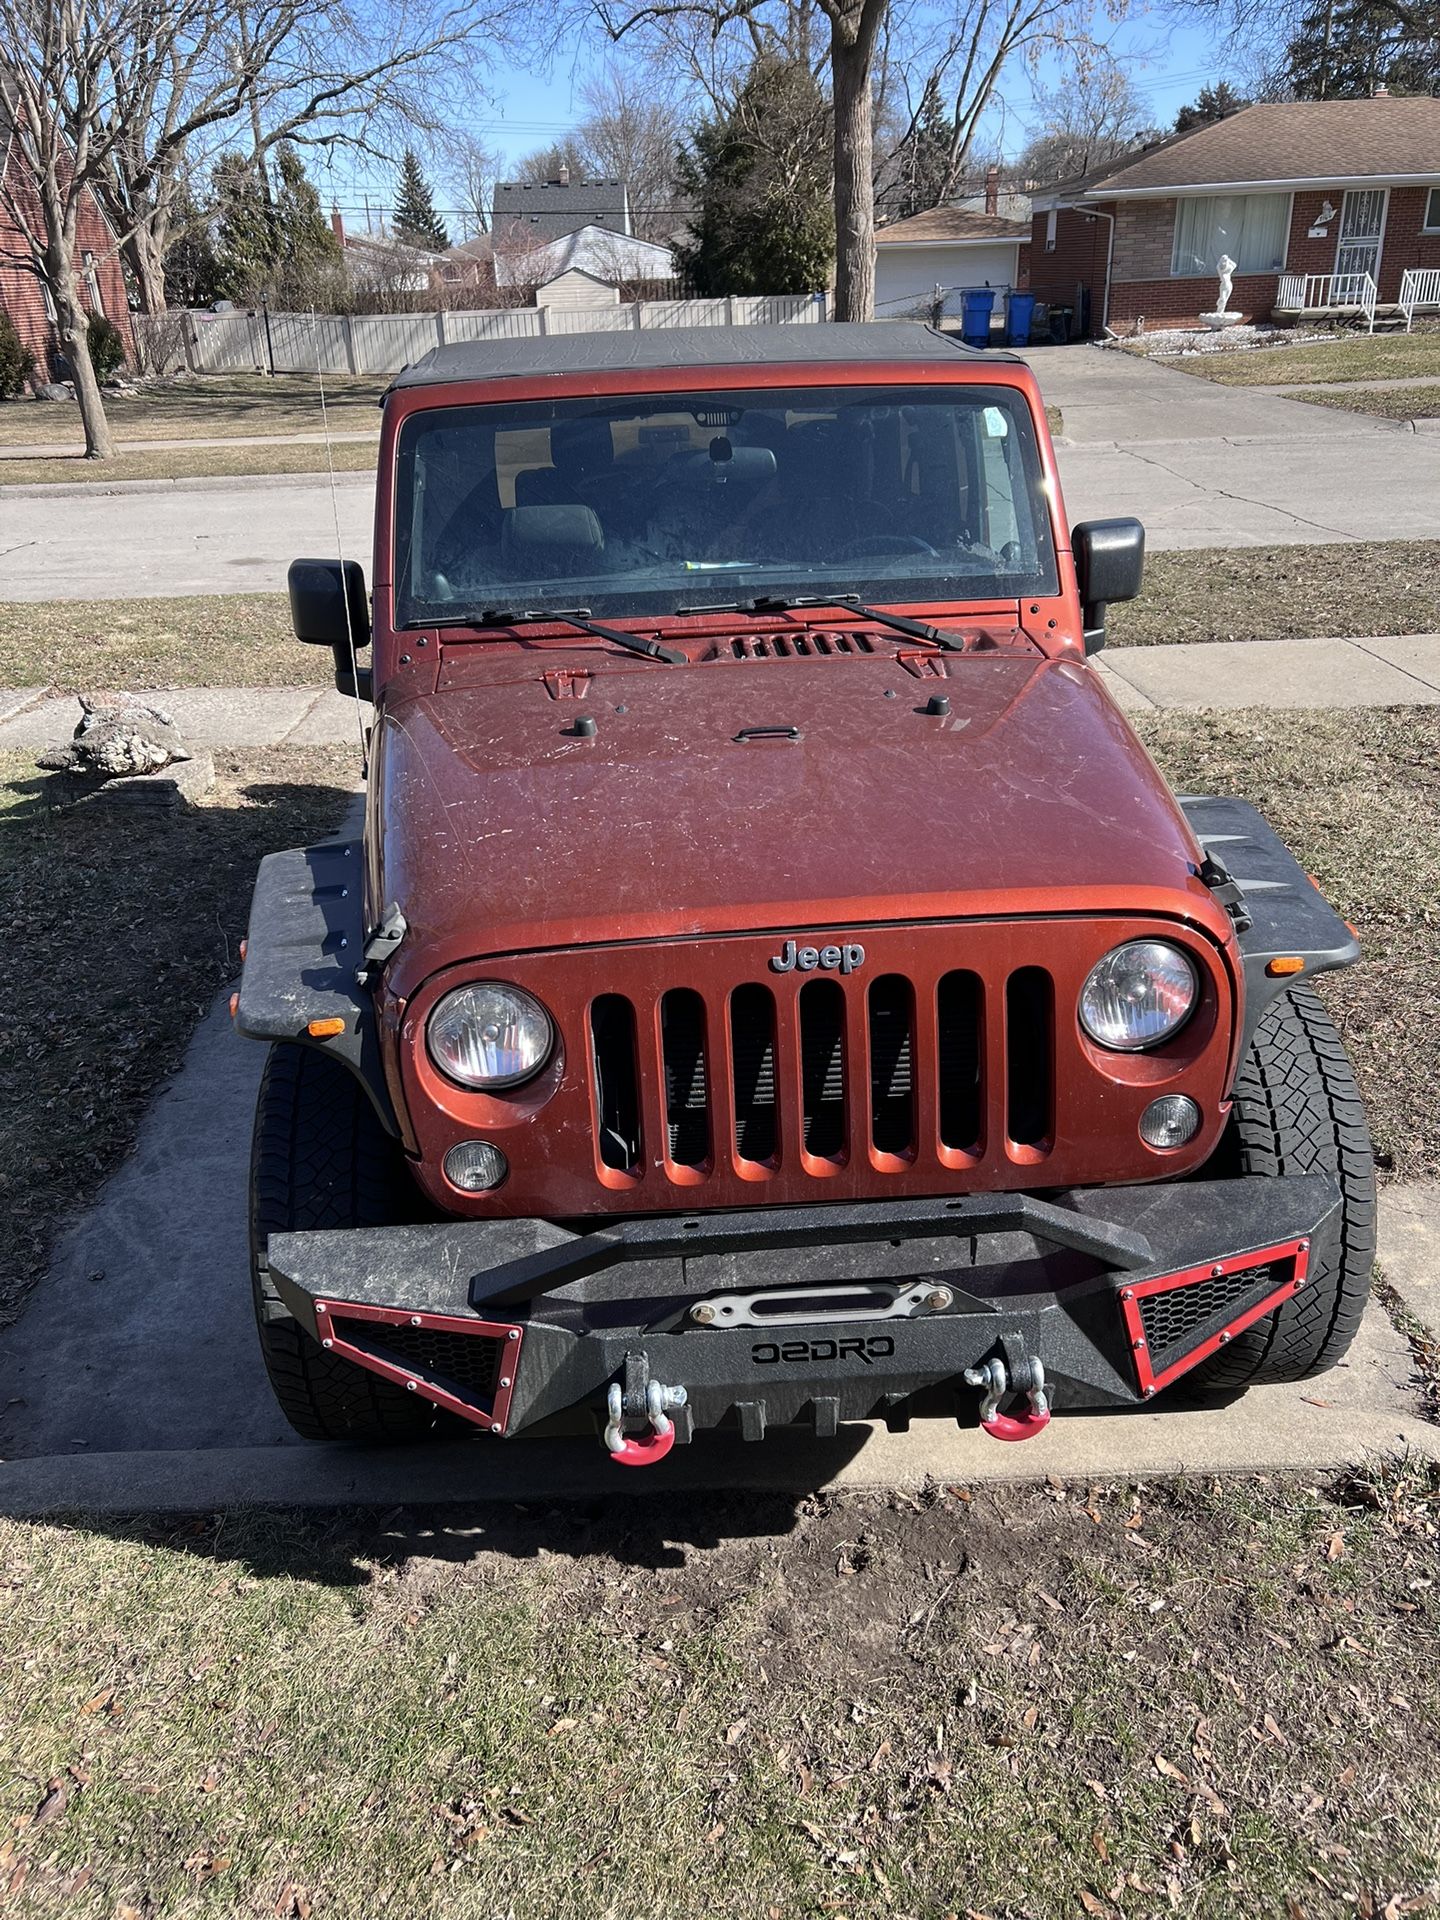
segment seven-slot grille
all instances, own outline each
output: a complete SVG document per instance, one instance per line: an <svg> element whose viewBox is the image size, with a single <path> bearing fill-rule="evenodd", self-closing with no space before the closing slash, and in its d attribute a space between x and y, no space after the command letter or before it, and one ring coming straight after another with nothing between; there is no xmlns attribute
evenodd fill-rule
<svg viewBox="0 0 1440 1920"><path fill-rule="evenodd" d="M977 1162L1000 1136L1025 1159L1044 1155L1053 1133L1054 987L1049 973L1036 966L1016 968L989 996L977 972L948 970L927 989L897 971L868 979L821 973L773 987L754 980L708 998L689 986L664 989L654 1010L613 992L591 1001L589 1037L598 1159L614 1174L639 1176L645 1166L645 1083L660 1088L666 1169L692 1182L708 1176L720 1157L758 1176L787 1158L819 1176L859 1159L896 1172L923 1159L958 1167ZM987 1048L987 1006L1000 1027L1001 1072Z"/></svg>

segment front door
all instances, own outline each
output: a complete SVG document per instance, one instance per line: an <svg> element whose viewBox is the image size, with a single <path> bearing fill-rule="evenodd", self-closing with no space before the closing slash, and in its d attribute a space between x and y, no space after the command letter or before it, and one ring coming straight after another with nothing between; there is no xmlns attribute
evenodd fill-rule
<svg viewBox="0 0 1440 1920"><path fill-rule="evenodd" d="M1380 260L1387 196L1386 188L1346 190L1343 201L1335 270L1337 275L1368 275L1378 285Z"/></svg>

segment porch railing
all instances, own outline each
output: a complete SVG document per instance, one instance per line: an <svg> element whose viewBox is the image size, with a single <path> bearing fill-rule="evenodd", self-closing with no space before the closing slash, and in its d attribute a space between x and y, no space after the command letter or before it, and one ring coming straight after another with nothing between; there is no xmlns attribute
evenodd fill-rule
<svg viewBox="0 0 1440 1920"><path fill-rule="evenodd" d="M1371 274L1351 272L1313 275L1285 274L1280 277L1275 306L1277 312L1352 312L1364 316L1372 333L1378 292Z"/></svg>
<svg viewBox="0 0 1440 1920"><path fill-rule="evenodd" d="M1440 308L1440 268L1407 269L1402 276L1398 304L1405 321L1405 331L1411 331L1414 313L1419 308Z"/></svg>

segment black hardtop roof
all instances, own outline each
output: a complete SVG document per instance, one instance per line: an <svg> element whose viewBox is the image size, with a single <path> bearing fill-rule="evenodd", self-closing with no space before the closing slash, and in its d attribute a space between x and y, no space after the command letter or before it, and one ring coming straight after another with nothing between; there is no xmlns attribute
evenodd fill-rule
<svg viewBox="0 0 1440 1920"><path fill-rule="evenodd" d="M650 329L466 342L435 349L396 376L390 389L459 382L590 373L780 365L812 366L911 361L920 369L961 359L1017 365L1015 355L967 348L954 337L918 323L884 322Z"/></svg>

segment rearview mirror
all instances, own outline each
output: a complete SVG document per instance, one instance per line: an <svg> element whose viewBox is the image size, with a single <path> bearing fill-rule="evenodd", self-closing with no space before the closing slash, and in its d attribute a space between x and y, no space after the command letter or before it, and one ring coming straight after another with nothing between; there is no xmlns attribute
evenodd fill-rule
<svg viewBox="0 0 1440 1920"><path fill-rule="evenodd" d="M1081 523L1072 530L1072 548L1083 611L1085 652L1093 655L1105 645L1106 608L1110 602L1134 600L1142 590L1145 541L1144 526L1135 518L1118 518Z"/></svg>
<svg viewBox="0 0 1440 1920"><path fill-rule="evenodd" d="M331 647L335 662L335 684L341 692L371 697L371 672L367 669L354 669L350 653L368 647L371 637L370 613L362 566L357 561L332 559L296 559L287 570L293 632L299 641Z"/></svg>

